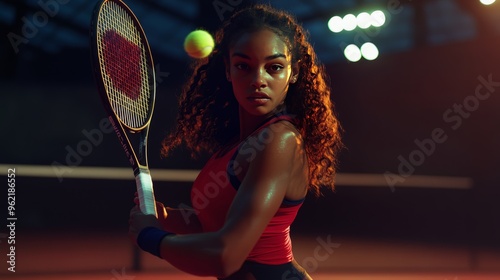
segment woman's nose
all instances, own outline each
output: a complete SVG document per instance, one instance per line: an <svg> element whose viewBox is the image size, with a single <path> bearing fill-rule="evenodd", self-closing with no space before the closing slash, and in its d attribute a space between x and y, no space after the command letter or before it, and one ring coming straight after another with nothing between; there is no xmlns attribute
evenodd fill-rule
<svg viewBox="0 0 500 280"><path fill-rule="evenodd" d="M252 82L252 86L258 89L265 87L266 87L265 70L261 69L255 71L254 76Z"/></svg>

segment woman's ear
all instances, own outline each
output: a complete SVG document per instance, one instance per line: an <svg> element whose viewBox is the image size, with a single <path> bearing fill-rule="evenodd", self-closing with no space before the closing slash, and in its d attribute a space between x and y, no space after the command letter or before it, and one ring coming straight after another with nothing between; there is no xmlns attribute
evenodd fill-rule
<svg viewBox="0 0 500 280"><path fill-rule="evenodd" d="M292 73L290 77L290 83L292 83L292 84L296 82L297 82L299 70L298 63L295 63L292 67Z"/></svg>

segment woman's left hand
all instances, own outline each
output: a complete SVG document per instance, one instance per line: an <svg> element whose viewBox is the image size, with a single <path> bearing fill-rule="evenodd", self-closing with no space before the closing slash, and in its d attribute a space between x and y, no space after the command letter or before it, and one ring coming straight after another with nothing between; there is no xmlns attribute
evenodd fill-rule
<svg viewBox="0 0 500 280"><path fill-rule="evenodd" d="M139 207L139 205L135 205L130 211L129 222L129 236L135 244L138 236L142 229L149 227L156 227L162 230L162 226L159 220L153 215L147 215L142 213Z"/></svg>

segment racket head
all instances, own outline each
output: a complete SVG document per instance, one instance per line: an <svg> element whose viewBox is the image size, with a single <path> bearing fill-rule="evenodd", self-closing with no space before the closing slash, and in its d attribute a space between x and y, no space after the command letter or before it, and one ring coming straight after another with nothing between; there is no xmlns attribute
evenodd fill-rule
<svg viewBox="0 0 500 280"><path fill-rule="evenodd" d="M103 102L109 114L113 114L120 123L131 132L141 131L149 125L154 109L156 86L154 65L148 41L143 29L135 15L124 2L117 0L102 0L97 3L92 17L91 30L91 40L92 60L96 79Z"/></svg>

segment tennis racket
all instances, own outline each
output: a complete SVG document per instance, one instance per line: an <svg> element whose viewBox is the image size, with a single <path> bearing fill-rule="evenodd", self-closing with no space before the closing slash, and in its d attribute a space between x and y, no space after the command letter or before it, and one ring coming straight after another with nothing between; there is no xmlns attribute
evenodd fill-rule
<svg viewBox="0 0 500 280"><path fill-rule="evenodd" d="M99 93L114 129L134 172L141 211L145 214L157 215L152 181L148 166L147 155L147 138L155 101L156 84L153 60L147 39L137 18L128 6L120 0L102 0L97 3L93 13L90 36L92 55L92 63Z"/></svg>

